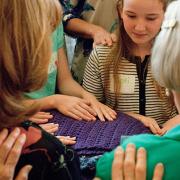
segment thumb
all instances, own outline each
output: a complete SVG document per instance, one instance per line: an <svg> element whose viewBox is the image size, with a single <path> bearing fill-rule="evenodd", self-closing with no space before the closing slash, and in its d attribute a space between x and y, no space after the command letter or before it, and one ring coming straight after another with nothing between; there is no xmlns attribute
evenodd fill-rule
<svg viewBox="0 0 180 180"><path fill-rule="evenodd" d="M19 172L16 178L14 179L17 180L28 180L28 176L30 171L31 171L32 167L31 165L27 165L23 167Z"/></svg>

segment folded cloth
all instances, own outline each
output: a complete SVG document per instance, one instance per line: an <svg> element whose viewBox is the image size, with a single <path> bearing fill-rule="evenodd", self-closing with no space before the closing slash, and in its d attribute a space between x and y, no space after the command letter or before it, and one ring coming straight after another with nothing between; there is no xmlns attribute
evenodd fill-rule
<svg viewBox="0 0 180 180"><path fill-rule="evenodd" d="M88 122L83 120L79 121L66 116L52 109L51 113L53 116L53 118L51 122L56 123L58 123L60 126L59 130L57 131L56 135L76 137L77 143L72 147L76 150L79 155L91 155L91 156L103 154L105 152L110 151L116 147L120 142L121 140L121 136L129 136L137 134L146 133L150 133L150 130L146 127L139 121L128 115L121 112L117 112L117 119L113 121L108 121L102 122L99 120Z"/></svg>

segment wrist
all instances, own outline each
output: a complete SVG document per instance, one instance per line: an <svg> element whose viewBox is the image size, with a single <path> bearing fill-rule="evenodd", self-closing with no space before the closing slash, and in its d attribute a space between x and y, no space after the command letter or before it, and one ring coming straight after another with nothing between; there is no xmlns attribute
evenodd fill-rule
<svg viewBox="0 0 180 180"><path fill-rule="evenodd" d="M89 28L89 34L90 38L94 39L94 38L98 31L100 31L102 28L99 26L92 24L92 26L93 27Z"/></svg>

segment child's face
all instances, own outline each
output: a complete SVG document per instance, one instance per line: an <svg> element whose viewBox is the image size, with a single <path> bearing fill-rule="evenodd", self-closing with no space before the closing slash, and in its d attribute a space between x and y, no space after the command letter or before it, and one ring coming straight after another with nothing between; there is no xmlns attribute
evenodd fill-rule
<svg viewBox="0 0 180 180"><path fill-rule="evenodd" d="M123 21L124 27L127 33L133 42L138 45L145 45L151 42L159 31L164 16L163 3L159 0L124 0L123 3L123 7L121 11L121 17Z"/></svg>

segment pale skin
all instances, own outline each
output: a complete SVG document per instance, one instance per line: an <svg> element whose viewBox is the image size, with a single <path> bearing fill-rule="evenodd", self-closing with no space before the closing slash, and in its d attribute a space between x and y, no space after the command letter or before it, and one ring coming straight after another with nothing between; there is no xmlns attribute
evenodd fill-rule
<svg viewBox="0 0 180 180"><path fill-rule="evenodd" d="M152 43L155 37L159 31L163 20L164 15L163 4L161 1L157 0L151 0L147 1L141 0L124 0L123 3L123 8L119 10L123 21L124 27L133 44L132 52L131 53L136 56L140 56L142 60L144 59L145 55L150 55L151 53ZM155 120L155 119L134 113L135 112L127 112L127 114L139 120L155 134L157 134L162 135L164 132L159 126Z"/></svg>
<svg viewBox="0 0 180 180"><path fill-rule="evenodd" d="M77 35L77 34L82 37L89 39L93 39L93 47L100 44L110 46L112 46L113 42L116 42L117 40L116 35L112 33L112 34L110 33L100 26L92 24L81 19L77 18L74 18L69 20L66 27L65 27L68 32L73 33Z"/></svg>
<svg viewBox="0 0 180 180"><path fill-rule="evenodd" d="M21 169L16 177L14 177L15 167L19 159L23 145L24 145L26 140L26 136L25 135L20 133L20 129L19 128L15 128L8 136L8 131L9 130L5 129L0 132L0 180L14 180L12 179L19 180L26 180L28 179L28 175L30 171L32 168L32 166L28 165L25 166Z"/></svg>
<svg viewBox="0 0 180 180"><path fill-rule="evenodd" d="M112 166L112 180L146 180L146 160L147 162L146 156L147 158L146 152L144 148L139 148L136 152L136 148L134 144L128 144L126 150L124 151L120 146L116 148L114 156L114 158ZM163 167L162 163L158 163L155 167L154 171L153 180L162 180L164 171L164 167ZM95 178L94 180L99 180L99 178Z"/></svg>
<svg viewBox="0 0 180 180"><path fill-rule="evenodd" d="M60 112L65 115L73 118L77 120L95 121L96 120L96 116L98 116L101 121L105 121L105 119L111 121L116 118L116 112L107 106L99 102L95 97L95 96L89 93L82 88L79 84L74 81L72 77L68 68L68 65L66 56L63 48L60 48L58 54L58 59L59 57L58 64L58 88L61 94L57 94L43 98L34 100L30 100L32 103L32 101L36 101L40 106L41 112L39 112L29 119L37 123L42 124L44 124L40 126L49 132L49 133L53 133L58 130L58 125L53 123L49 124L47 123L52 117L52 115L46 112L42 112L45 110L52 109L56 109Z"/></svg>

